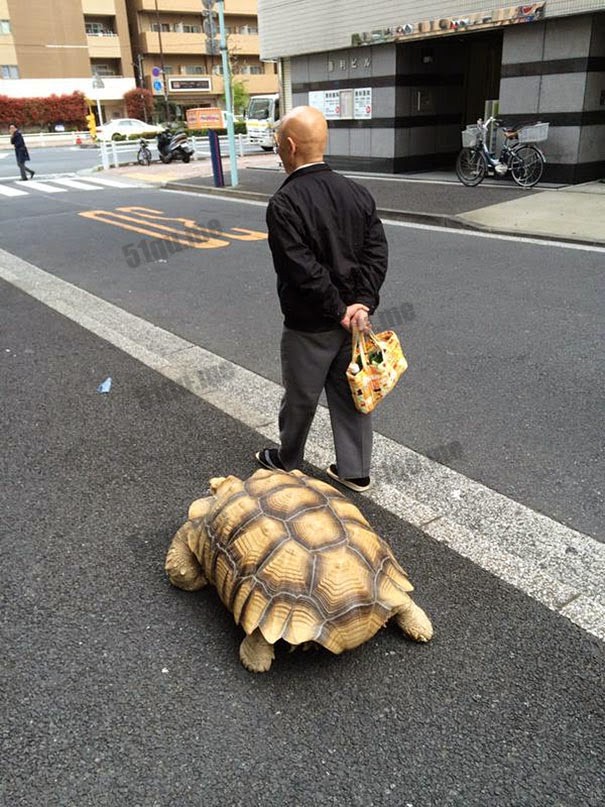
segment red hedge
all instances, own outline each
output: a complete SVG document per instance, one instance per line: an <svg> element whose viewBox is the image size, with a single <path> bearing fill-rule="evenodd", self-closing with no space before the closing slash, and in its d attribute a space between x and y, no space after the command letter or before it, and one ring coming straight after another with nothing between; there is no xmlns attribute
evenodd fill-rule
<svg viewBox="0 0 605 807"><path fill-rule="evenodd" d="M128 117L145 120L145 110L147 114L147 120L151 120L152 115L154 108L154 98L153 94L149 89L138 88L127 92L123 96L126 106L126 114Z"/></svg>
<svg viewBox="0 0 605 807"><path fill-rule="evenodd" d="M11 98L0 95L0 125L6 127L12 122L21 127L44 129L57 123L61 123L68 127L86 128L85 116L89 112L85 96L82 92L75 92L69 95L52 95L46 98Z"/></svg>

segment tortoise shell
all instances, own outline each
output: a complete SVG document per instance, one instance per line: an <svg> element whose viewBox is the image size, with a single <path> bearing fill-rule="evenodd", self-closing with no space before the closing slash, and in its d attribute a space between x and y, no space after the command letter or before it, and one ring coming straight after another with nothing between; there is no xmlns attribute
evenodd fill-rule
<svg viewBox="0 0 605 807"><path fill-rule="evenodd" d="M402 604L413 587L388 546L372 529L357 507L329 484L295 471L287 473L260 470L244 481L232 476L218 481L214 497L201 521L200 539L190 544L208 581L214 584L224 605L232 611L236 622L249 634L258 628L270 644L282 639L293 645L313 641L336 653L355 648L373 636Z"/></svg>

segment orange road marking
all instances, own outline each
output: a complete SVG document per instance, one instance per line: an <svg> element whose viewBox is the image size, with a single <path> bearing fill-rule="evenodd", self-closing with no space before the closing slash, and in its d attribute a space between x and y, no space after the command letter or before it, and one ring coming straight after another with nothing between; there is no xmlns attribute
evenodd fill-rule
<svg viewBox="0 0 605 807"><path fill-rule="evenodd" d="M228 231L221 231L198 225L193 219L176 217L172 218L164 215L161 211L142 207L132 206L117 208L118 210L135 214L141 217L154 220L157 219L181 223L188 229L194 230L205 233L221 237L226 237L230 239L244 241L250 241L263 240L267 239L268 234L244 228L233 228ZM242 235L235 234L240 232Z"/></svg>
<svg viewBox="0 0 605 807"><path fill-rule="evenodd" d="M144 228L136 225L146 224L147 222L111 211L98 210L82 212L78 215L142 234L158 238L177 242L186 246L198 249L211 249L229 246L229 242L216 238L206 238L194 232L187 232L157 224L149 225L156 229Z"/></svg>

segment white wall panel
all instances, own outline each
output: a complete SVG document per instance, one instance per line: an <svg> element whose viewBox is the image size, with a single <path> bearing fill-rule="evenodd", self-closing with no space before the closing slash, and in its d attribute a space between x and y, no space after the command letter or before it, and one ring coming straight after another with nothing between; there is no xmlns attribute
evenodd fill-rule
<svg viewBox="0 0 605 807"><path fill-rule="evenodd" d="M276 58L306 53L322 52L349 47L352 34L402 23L413 22L442 17L463 17L468 14L483 12L490 13L499 8L504 8L515 5L507 0L426 0L419 4L416 0L374 0L370 2L355 2L351 0L259 0L258 5L261 48L261 58ZM600 11L605 11L605 0L546 0L545 18Z"/></svg>

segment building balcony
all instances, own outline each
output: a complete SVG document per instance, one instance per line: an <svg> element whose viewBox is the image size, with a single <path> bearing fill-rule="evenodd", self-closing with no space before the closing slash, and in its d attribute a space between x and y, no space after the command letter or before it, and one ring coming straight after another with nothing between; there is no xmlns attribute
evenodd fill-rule
<svg viewBox="0 0 605 807"><path fill-rule="evenodd" d="M116 35L92 35L88 34L87 41L90 58L121 58L121 50L119 37Z"/></svg>
<svg viewBox="0 0 605 807"><path fill-rule="evenodd" d="M259 35L248 35L230 34L227 38L227 42L228 50L234 55L258 55L260 51Z"/></svg>
<svg viewBox="0 0 605 807"><path fill-rule="evenodd" d="M158 0L158 11L163 12L192 13L201 14L201 4L200 0ZM235 15L256 16L258 12L256 0L225 0L225 15ZM155 0L135 0L134 4L137 11L145 11L155 13Z"/></svg>
<svg viewBox="0 0 605 807"><path fill-rule="evenodd" d="M205 42L205 35L201 33L193 34L189 33L161 32L162 47L164 54L187 55L202 55L206 53ZM159 54L160 50L158 33L149 31L139 34L139 47L142 53L153 54Z"/></svg>
<svg viewBox="0 0 605 807"><path fill-rule="evenodd" d="M206 36L202 33L161 32L161 37L163 53L169 55L206 55ZM258 35L234 35L228 35L227 42L229 51L235 56L253 55L258 56L260 43ZM142 53L155 54L160 54L159 37L157 32L148 31L139 34L139 47Z"/></svg>
<svg viewBox="0 0 605 807"><path fill-rule="evenodd" d="M84 15L103 16L116 16L116 5L115 0L81 0L83 13Z"/></svg>
<svg viewBox="0 0 605 807"><path fill-rule="evenodd" d="M224 92L224 84L222 76L212 75L203 76L199 75L167 75L168 95L178 103L178 97L195 95L201 98L205 96L221 96ZM261 75L249 75L239 74L234 77L236 81L242 81L250 95L265 94L270 94L278 92L278 75L265 74ZM153 81L158 80L150 75L146 75L145 80L146 87L153 88ZM163 91L152 90L157 97L163 96Z"/></svg>

